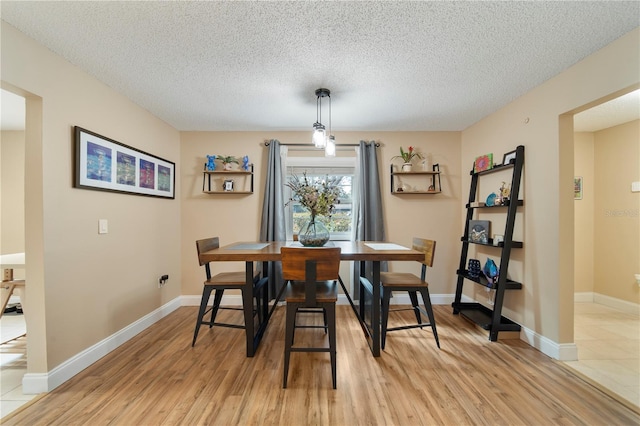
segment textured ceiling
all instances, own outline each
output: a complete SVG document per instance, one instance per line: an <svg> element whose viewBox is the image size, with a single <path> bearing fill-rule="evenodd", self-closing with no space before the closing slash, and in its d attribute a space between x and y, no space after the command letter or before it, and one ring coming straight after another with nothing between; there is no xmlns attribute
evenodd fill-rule
<svg viewBox="0 0 640 426"><path fill-rule="evenodd" d="M179 130L309 130L316 117L315 88L324 87L331 89L333 130L462 130L640 25L640 2L461 2L173 2L16 2L3 0L0 5L2 19L83 69Z"/></svg>

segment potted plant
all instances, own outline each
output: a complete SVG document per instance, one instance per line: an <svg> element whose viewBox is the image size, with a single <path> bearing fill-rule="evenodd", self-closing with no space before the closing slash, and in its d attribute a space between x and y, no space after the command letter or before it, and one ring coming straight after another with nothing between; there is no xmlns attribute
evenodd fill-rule
<svg viewBox="0 0 640 426"><path fill-rule="evenodd" d="M417 158L421 159L424 157L420 153L415 150L413 146L409 146L407 152L400 146L400 155L392 157L392 161L393 160L400 157L403 161L402 171L406 172L411 171L412 166L411 162L413 158Z"/></svg>
<svg viewBox="0 0 640 426"><path fill-rule="evenodd" d="M232 168L232 163L239 164L239 162L237 158L233 156L217 156L217 159L221 161L223 164L223 170L231 170Z"/></svg>

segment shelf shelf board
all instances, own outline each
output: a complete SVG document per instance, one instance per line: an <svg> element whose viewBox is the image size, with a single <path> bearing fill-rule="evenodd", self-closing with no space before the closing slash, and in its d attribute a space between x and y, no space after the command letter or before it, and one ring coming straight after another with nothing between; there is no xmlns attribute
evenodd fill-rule
<svg viewBox="0 0 640 426"><path fill-rule="evenodd" d="M227 171L224 170L222 171L215 170L213 171L208 171L206 170L202 173L216 175L214 174L227 175L250 175L254 173L250 171L235 170Z"/></svg>
<svg viewBox="0 0 640 426"><path fill-rule="evenodd" d="M468 270L458 270L457 275L461 276L482 286L490 288L497 288L498 284L490 284L484 275L481 275L477 277L474 277L470 275ZM522 289L522 283L511 280L507 278L505 284L505 289L512 290L518 290Z"/></svg>
<svg viewBox="0 0 640 426"><path fill-rule="evenodd" d="M472 170L470 171L470 175L474 175L475 174L479 175L483 175L492 173L505 170L514 168L516 162L512 162L512 163L505 165L497 165L493 166L493 168L486 170L478 172L477 173Z"/></svg>
<svg viewBox="0 0 640 426"><path fill-rule="evenodd" d="M440 174L440 171L418 171L406 172L399 171L395 172L391 172L392 175L435 175Z"/></svg>
<svg viewBox="0 0 640 426"><path fill-rule="evenodd" d="M461 241L464 243L472 244L489 247L504 248L504 241L499 243L496 245L493 244L493 239L489 239L489 243L483 243L471 241L467 238L465 237L461 237ZM519 241L511 241L511 247L514 248L522 248L523 246L523 242Z"/></svg>
<svg viewBox="0 0 640 426"><path fill-rule="evenodd" d="M203 191L203 193L208 194L252 194L252 192L250 191Z"/></svg>
<svg viewBox="0 0 640 426"><path fill-rule="evenodd" d="M454 303L453 305L454 311L486 330L491 330L492 326L492 317L493 311L481 304L477 303ZM498 326L498 331L520 331L520 325L503 316L501 316L500 324Z"/></svg>
<svg viewBox="0 0 640 426"><path fill-rule="evenodd" d="M442 192L440 191L393 191L392 194L396 195L400 195L419 194L437 194Z"/></svg>
<svg viewBox="0 0 640 426"><path fill-rule="evenodd" d="M508 203L502 205L492 206L483 205L481 206L471 206L468 202L465 206L466 208L479 209L485 209L502 208L509 207L510 204ZM519 206L523 206L524 204L524 200L518 200L517 205Z"/></svg>

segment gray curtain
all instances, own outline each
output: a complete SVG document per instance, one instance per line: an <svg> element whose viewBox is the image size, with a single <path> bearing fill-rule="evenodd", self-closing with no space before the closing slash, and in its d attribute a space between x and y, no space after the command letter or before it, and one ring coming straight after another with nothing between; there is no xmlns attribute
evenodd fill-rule
<svg viewBox="0 0 640 426"><path fill-rule="evenodd" d="M280 141L270 139L266 175L266 179L260 233L260 241L286 241L285 216L284 184L285 184L282 165L280 149ZM269 283L269 294L271 299L275 298L279 291L283 285L282 275L282 271L280 262L269 262L267 274L270 278Z"/></svg>
<svg viewBox="0 0 640 426"><path fill-rule="evenodd" d="M356 174L356 199L354 207L354 240L359 241L385 241L386 237L385 233L380 180L378 165L376 146L375 142L360 141ZM354 262L354 291L357 295L358 289L360 262ZM370 276L372 268L371 264L366 264L367 276ZM387 262L381 262L381 271L387 271Z"/></svg>

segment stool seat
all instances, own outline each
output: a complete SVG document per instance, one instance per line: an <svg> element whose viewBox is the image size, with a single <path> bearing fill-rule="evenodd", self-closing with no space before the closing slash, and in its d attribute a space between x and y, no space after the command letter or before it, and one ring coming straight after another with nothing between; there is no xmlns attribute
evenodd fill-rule
<svg viewBox="0 0 640 426"><path fill-rule="evenodd" d="M246 284L246 277L245 272L241 272L225 272L219 273L204 282L205 285L214 285L221 284L225 286L229 289L233 288L234 284L238 288L240 288ZM254 281L260 277L260 273L258 271L254 271L254 275L253 277Z"/></svg>
<svg viewBox="0 0 640 426"><path fill-rule="evenodd" d="M411 273L404 273L384 272L380 273L381 280L384 284L384 286L391 287L405 287L407 286L419 288L420 287L428 287L428 283L424 281L419 277Z"/></svg>
<svg viewBox="0 0 640 426"><path fill-rule="evenodd" d="M321 282L316 284L316 301L320 303L337 303L337 286L335 282ZM286 302L290 303L294 302L297 303L301 303L305 301L305 284L296 282L290 284L285 290L284 298Z"/></svg>

